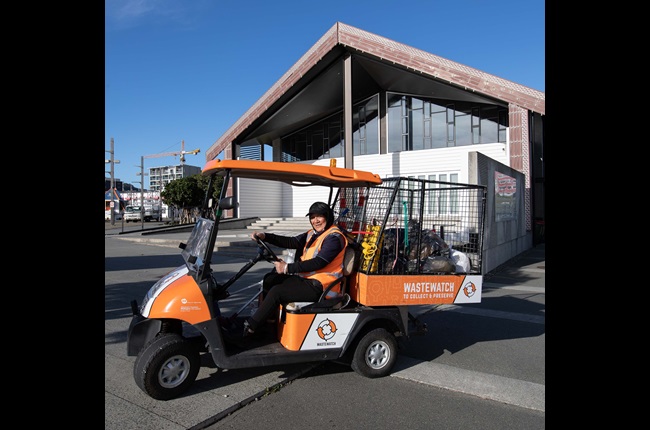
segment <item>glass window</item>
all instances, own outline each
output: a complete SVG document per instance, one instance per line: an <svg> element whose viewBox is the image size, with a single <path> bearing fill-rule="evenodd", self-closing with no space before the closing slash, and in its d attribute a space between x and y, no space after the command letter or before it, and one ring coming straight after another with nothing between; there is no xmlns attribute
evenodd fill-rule
<svg viewBox="0 0 650 430"><path fill-rule="evenodd" d="M452 214L459 214L459 205L458 190L450 190L449 195L449 212ZM450 178L449 182L458 183L458 173L449 174Z"/></svg>
<svg viewBox="0 0 650 430"><path fill-rule="evenodd" d="M457 214L459 211L459 199L458 190L452 190L444 191L443 189L452 187L452 185L427 182L427 189L440 189L441 191L428 192L425 194L424 211L426 215L440 215ZM427 180L432 181L458 183L459 173L450 173L448 174L428 175Z"/></svg>
<svg viewBox="0 0 650 430"><path fill-rule="evenodd" d="M299 161L343 157L345 153L344 124L343 114L341 110L338 113L282 138L282 161ZM353 131L352 142L354 155L379 154L379 129L378 106L378 94L353 106Z"/></svg>
<svg viewBox="0 0 650 430"><path fill-rule="evenodd" d="M387 93L388 152L397 152L407 150L414 150L488 143L505 140L505 136L507 129L507 108L500 106L456 101L452 103L448 101L429 98L421 98L393 93Z"/></svg>
<svg viewBox="0 0 650 430"><path fill-rule="evenodd" d="M456 135L455 146L464 146L472 144L472 140L471 115L464 113L457 112L455 119L455 129Z"/></svg>
<svg viewBox="0 0 650 430"><path fill-rule="evenodd" d="M499 114L498 137L498 142L507 142L506 130L507 124L508 114L507 110L501 109L503 110L499 110Z"/></svg>
<svg viewBox="0 0 650 430"><path fill-rule="evenodd" d="M437 213L438 196L436 192L427 192L426 195L425 209L425 213L429 215L436 215ZM427 188L430 189L437 188L437 184L433 183L427 183ZM436 180L436 175L429 175L428 178L429 180L434 181Z"/></svg>
<svg viewBox="0 0 650 430"><path fill-rule="evenodd" d="M411 98L411 112L409 120L411 127L409 150L420 150L425 149L424 144L424 112L422 100L415 98Z"/></svg>
<svg viewBox="0 0 650 430"><path fill-rule="evenodd" d="M506 142L508 112L507 107L464 102L412 96L394 93L387 93L387 149L389 153L395 152L499 142ZM282 161L297 161L343 157L345 153L345 145L343 112L338 113L282 138ZM354 155L379 154L379 95L375 94L367 99L354 105L352 117L353 126L352 145Z"/></svg>
<svg viewBox="0 0 650 430"><path fill-rule="evenodd" d="M403 118L402 114L403 110L402 106L405 102L406 96L401 96L397 94L387 94L387 110L388 122L387 126L388 130L388 152L399 152L403 150L402 135L404 126L402 124Z"/></svg>
<svg viewBox="0 0 650 430"><path fill-rule="evenodd" d="M471 126L472 138L472 144L477 144L481 143L480 115L478 106L477 108L472 108Z"/></svg>
<svg viewBox="0 0 650 430"><path fill-rule="evenodd" d="M481 125L480 129L481 133L480 143L494 143L498 142L498 111L496 106L482 106L480 110L480 119Z"/></svg>
<svg viewBox="0 0 650 430"><path fill-rule="evenodd" d="M455 146L455 139L456 141L455 132L455 112L454 105L446 105L446 114L447 136L447 146Z"/></svg>
<svg viewBox="0 0 650 430"><path fill-rule="evenodd" d="M438 214L447 214L447 203L448 201L447 196L447 192L439 192L438 210ZM438 180L442 182L447 182L447 175L445 174L438 175ZM446 188L449 187L445 184L440 184L439 188Z"/></svg>
<svg viewBox="0 0 650 430"><path fill-rule="evenodd" d="M446 114L446 108L436 105L437 111L432 112L431 121L431 130L432 148L441 148L447 146L447 137Z"/></svg>

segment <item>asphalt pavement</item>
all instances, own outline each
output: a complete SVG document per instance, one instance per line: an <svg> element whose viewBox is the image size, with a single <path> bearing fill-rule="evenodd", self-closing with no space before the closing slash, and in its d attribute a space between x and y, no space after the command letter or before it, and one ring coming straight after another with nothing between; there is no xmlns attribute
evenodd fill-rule
<svg viewBox="0 0 650 430"><path fill-rule="evenodd" d="M177 245L189 239L189 231L145 232L123 232L118 224L106 227L105 285L105 430L153 429L277 428L366 428L365 425L345 423L335 418L323 422L323 412L300 404L299 399L320 394L297 394L304 390L315 389L311 379L324 379L319 385L336 384L341 377L352 387L370 383L348 369L338 369L336 364L313 363L251 369L221 370L206 362L193 386L185 395L167 402L151 399L135 385L132 374L135 357L126 357L126 336L131 314L129 303L132 298L140 299L155 280L183 262ZM493 411L506 406L515 424L519 420L533 424L528 427L502 424L500 417L495 416L495 428L543 428L545 409L545 359L544 355L545 323L545 244L540 244L505 263L484 276L482 303L467 305L416 306L408 309L431 327L427 336L415 337L400 354L391 376L376 384L395 391L423 390L419 397L436 396L439 402L455 400L460 396L467 402L482 402L480 406ZM255 250L247 229L226 229L219 232L215 259L222 271L236 273ZM283 413L299 415L302 419L270 423L267 408L277 408L278 403L293 405ZM266 266L252 268L239 282L245 286L253 283L270 269ZM383 427L369 424L368 428L391 428L388 423ZM429 428L423 425L414 424L408 428ZM469 428L467 422L459 421L457 425ZM458 420L469 420L461 411ZM247 414L256 408L261 412ZM487 425L474 428L493 428Z"/></svg>

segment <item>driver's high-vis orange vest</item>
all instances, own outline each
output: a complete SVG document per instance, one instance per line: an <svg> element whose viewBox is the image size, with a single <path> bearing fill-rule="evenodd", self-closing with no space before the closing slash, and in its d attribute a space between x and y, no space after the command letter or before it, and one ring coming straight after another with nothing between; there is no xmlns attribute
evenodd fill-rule
<svg viewBox="0 0 650 430"><path fill-rule="evenodd" d="M343 276L343 262L345 250L345 245L336 257L326 266L319 272L305 272L297 273L299 276L311 279L316 279L322 284L324 289L333 281ZM303 254L300 258L301 261L311 259L317 256L320 251L324 239L331 234L338 234L342 236L345 244L347 240L338 227L333 224L329 229L325 230L316 240L311 247L303 249ZM327 296L335 296L340 294L340 282L328 292ZM308 243L315 231L311 230L308 232L306 244Z"/></svg>

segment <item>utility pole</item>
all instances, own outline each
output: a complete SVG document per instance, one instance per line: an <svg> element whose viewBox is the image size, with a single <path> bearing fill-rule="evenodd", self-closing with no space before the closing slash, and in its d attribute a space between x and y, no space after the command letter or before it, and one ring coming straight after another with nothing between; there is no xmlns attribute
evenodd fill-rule
<svg viewBox="0 0 650 430"><path fill-rule="evenodd" d="M115 189L114 168L114 164L121 162L114 159L114 140L115 139L111 138L110 145L110 151L104 151L110 153L110 159L105 159L105 163L110 163L110 171L105 171L105 173L110 173L110 185L111 201L110 205L111 221L111 225L114 226L115 224L115 214L114 207L115 203L114 201Z"/></svg>
<svg viewBox="0 0 650 430"><path fill-rule="evenodd" d="M139 182L141 186L141 198L140 202L141 220L141 227L143 231L144 229L144 175L145 177L144 168L144 156L141 156L140 173L135 174L141 177L141 181Z"/></svg>

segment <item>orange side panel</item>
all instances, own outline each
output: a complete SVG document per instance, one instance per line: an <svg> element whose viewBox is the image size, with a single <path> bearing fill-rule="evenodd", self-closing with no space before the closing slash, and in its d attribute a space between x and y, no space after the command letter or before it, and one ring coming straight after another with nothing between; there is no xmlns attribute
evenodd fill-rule
<svg viewBox="0 0 650 430"><path fill-rule="evenodd" d="M351 283L349 293L352 298L362 304L370 306L413 305L438 304L451 304L457 302L457 296L465 287L466 274L450 275L370 275L359 273L355 282ZM461 295L458 299L464 302L470 301ZM474 298L480 302L480 293Z"/></svg>
<svg viewBox="0 0 650 430"><path fill-rule="evenodd" d="M182 276L162 291L156 299L152 306L149 318L170 318L183 320L191 324L195 324L210 319L210 312L206 301L197 284L191 276Z"/></svg>
<svg viewBox="0 0 650 430"><path fill-rule="evenodd" d="M306 336L316 314L301 314L282 311L286 313L286 320L283 322L278 320L278 334L280 343L287 349L295 351L300 350Z"/></svg>

